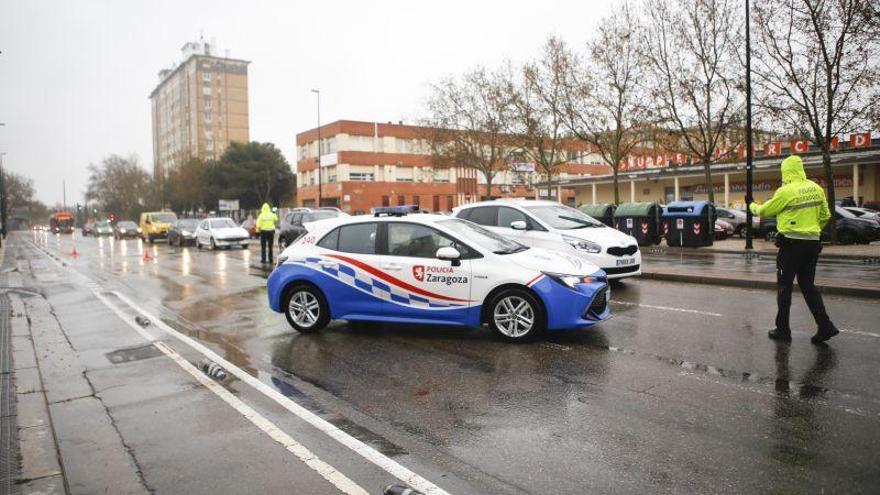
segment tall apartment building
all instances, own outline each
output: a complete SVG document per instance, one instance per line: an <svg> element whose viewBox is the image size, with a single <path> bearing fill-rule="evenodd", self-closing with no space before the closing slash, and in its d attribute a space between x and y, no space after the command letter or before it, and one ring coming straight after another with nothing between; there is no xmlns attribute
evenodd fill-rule
<svg viewBox="0 0 880 495"><path fill-rule="evenodd" d="M248 84L247 73L249 61L216 56L214 43L201 40L187 43L182 47L182 61L176 65L158 72L160 82L151 93L154 176L161 177L170 170L192 157L203 159L217 159L232 141L247 142L249 138Z"/></svg>
<svg viewBox="0 0 880 495"><path fill-rule="evenodd" d="M400 124L340 120L320 127L321 198L321 206L336 206L349 213L368 213L373 206L415 204L428 211L447 211L460 204L484 199L487 195L486 178L472 169L454 168L434 168L424 138L425 128ZM318 205L318 129L312 129L296 135L297 205L306 207ZM548 191L535 186L542 178L526 162L498 173L493 179L492 197L548 198ZM597 158L571 149L568 163L560 171L559 178L564 179L607 173L610 168L598 164ZM559 195L567 204L574 201L574 190L557 188L549 193L555 200Z"/></svg>

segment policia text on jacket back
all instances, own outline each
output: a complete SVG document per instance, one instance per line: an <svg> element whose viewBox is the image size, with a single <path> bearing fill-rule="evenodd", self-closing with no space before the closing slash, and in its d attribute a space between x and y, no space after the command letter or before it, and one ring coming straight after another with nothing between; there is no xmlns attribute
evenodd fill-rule
<svg viewBox="0 0 880 495"><path fill-rule="evenodd" d="M818 331L810 340L816 344L826 341L838 333L827 314L821 295L814 284L816 265L822 248L820 239L821 231L831 217L823 188L806 178L801 157L792 154L782 162L781 169L783 184L769 201L761 205L751 204L752 213L759 216L777 216L777 245L779 249L777 256L777 305L776 328L768 333L772 339L791 340L789 320L793 283L795 277L811 312L818 326Z"/></svg>

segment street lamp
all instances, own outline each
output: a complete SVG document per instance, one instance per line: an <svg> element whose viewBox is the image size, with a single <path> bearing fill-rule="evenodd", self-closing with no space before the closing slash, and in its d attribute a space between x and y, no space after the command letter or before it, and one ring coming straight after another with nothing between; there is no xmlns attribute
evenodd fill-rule
<svg viewBox="0 0 880 495"><path fill-rule="evenodd" d="M750 207L753 200L753 155L752 132L751 91L751 85L750 54L751 50L750 43L750 25L749 0L745 0L745 35L746 53L745 57L746 65L746 144L746 242L745 249L749 250L753 249L752 225L753 217Z"/></svg>
<svg viewBox="0 0 880 495"><path fill-rule="evenodd" d="M318 198L317 207L322 207L322 181L321 158L321 138L320 129L321 125L320 116L320 90L316 89L311 89L311 92L316 94L317 112L317 151L316 162L318 174Z"/></svg>

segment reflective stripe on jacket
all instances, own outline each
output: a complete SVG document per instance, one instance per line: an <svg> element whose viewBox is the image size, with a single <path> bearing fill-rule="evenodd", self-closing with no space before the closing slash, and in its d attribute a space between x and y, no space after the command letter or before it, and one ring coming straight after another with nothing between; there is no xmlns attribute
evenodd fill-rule
<svg viewBox="0 0 880 495"><path fill-rule="evenodd" d="M751 203L751 210L753 214L763 217L777 217L777 231L787 237L801 239L819 240L822 229L831 217L824 191L819 185L812 181L808 180L804 171L802 159L796 155L791 155L782 162L781 169L783 185L775 191L774 196L767 202L761 205Z"/></svg>
<svg viewBox="0 0 880 495"><path fill-rule="evenodd" d="M277 217L271 210L270 206L266 202L262 206L261 211L256 221L256 231L274 231L276 227Z"/></svg>

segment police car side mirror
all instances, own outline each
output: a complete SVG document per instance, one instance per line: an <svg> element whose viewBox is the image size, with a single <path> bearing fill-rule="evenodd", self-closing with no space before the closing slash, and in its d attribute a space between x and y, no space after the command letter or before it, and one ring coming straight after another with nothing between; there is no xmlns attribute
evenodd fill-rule
<svg viewBox="0 0 880 495"><path fill-rule="evenodd" d="M515 230L527 230L527 223L524 221L514 221L510 223L510 227Z"/></svg>
<svg viewBox="0 0 880 495"><path fill-rule="evenodd" d="M461 256L459 251L453 247L447 246L438 249L436 253L436 258L442 260L446 260L451 261L453 266L460 266L460 260L459 262Z"/></svg>

